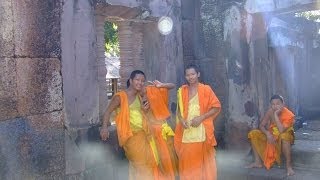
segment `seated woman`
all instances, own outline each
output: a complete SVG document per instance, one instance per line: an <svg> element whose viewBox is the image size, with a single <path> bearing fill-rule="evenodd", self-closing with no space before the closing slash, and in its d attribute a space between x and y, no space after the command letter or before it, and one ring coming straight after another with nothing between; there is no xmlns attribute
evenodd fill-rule
<svg viewBox="0 0 320 180"><path fill-rule="evenodd" d="M291 146L294 141L294 131L293 127L294 121L294 114L284 106L284 102L283 98L279 95L273 95L270 100L271 106L263 118L259 126L259 129L253 130L249 132L248 137L250 139L254 155L255 161L251 164L246 167L249 168L262 168L262 160L264 165L268 170L276 162L280 165L280 156L282 151L284 155L286 160L287 175L290 176L294 174L292 167L291 160Z"/></svg>

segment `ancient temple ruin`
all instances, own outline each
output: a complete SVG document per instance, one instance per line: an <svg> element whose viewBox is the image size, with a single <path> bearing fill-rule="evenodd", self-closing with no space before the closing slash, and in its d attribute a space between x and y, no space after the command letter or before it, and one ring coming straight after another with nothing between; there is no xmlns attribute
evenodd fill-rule
<svg viewBox="0 0 320 180"><path fill-rule="evenodd" d="M115 154L117 146L111 143L101 143L97 134L102 115L108 103L106 91L106 76L103 28L105 21L116 22L119 27L120 61L120 88L123 88L130 72L135 69L145 70L148 80L158 80L176 83L178 87L184 83L184 66L193 62L200 66L202 81L208 84L214 89L222 104L223 111L215 123L218 148L222 150L236 150L246 155L250 148L247 138L247 131L258 126L259 120L268 106L270 96L275 93L280 93L285 97L287 105L295 112L298 118L297 129L302 126L303 120L309 120L317 129L307 138L304 133L297 141L295 153L305 152L301 145L310 140L314 145L310 148L320 148L320 139L314 134L319 134L320 110L319 80L320 54L320 23L296 15L296 13L320 9L320 0L297 0L293 1L277 0L111 0L60 0L34 1L2 0L0 6L0 179L101 179L109 175L109 179L123 179L122 171L126 171L125 160ZM173 21L173 31L168 35L161 35L157 28L157 22L161 16L169 16ZM297 158L295 166L308 167L311 162L313 168L320 168L319 163L320 157L311 155L307 159ZM174 114L177 96L173 91L170 95L170 107Z"/></svg>

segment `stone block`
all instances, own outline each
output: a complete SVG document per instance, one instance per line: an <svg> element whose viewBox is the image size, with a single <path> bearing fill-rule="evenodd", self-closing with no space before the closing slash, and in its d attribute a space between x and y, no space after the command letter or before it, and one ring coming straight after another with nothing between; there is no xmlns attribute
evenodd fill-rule
<svg viewBox="0 0 320 180"><path fill-rule="evenodd" d="M195 17L195 7L196 1L192 0L184 0L182 4L181 9L182 19L194 19Z"/></svg>
<svg viewBox="0 0 320 180"><path fill-rule="evenodd" d="M27 115L43 113L52 112L52 111L61 110L63 101L62 98L62 78L60 72L61 65L59 60L54 58L50 59L45 59L33 58L35 59L25 58L26 59L18 58L17 61L17 88L19 89L18 96L18 108L19 114L23 115Z"/></svg>
<svg viewBox="0 0 320 180"><path fill-rule="evenodd" d="M11 0L7 0L5 1L1 1L0 4L0 25L1 23L0 30L0 57L13 57L14 53L14 45L13 28L14 26L12 12L12 4Z"/></svg>
<svg viewBox="0 0 320 180"><path fill-rule="evenodd" d="M222 38L223 22L218 18L211 18L207 20L206 19L202 19L200 22L202 26L204 37L204 47L207 57L216 57L220 49L222 52L223 42L222 44L223 36Z"/></svg>
<svg viewBox="0 0 320 180"><path fill-rule="evenodd" d="M48 175L51 176L55 176L65 172L65 152L63 120L63 115L62 111L57 111L55 112L33 116L29 116L26 120L25 125L25 142L22 146L18 148L21 152L25 158L24 160L28 173L32 176L38 176L43 177Z"/></svg>
<svg viewBox="0 0 320 180"><path fill-rule="evenodd" d="M75 139L77 135L76 131L65 130L65 161L66 167L65 171L68 178L73 179L73 178L78 179L74 177L72 177L72 175L79 174L79 178L80 177L80 173L85 171L85 161L84 157L81 157L80 149L79 148L75 142Z"/></svg>
<svg viewBox="0 0 320 180"><path fill-rule="evenodd" d="M193 25L193 21L187 20L186 20L182 22L182 27L183 31L182 36L183 52L184 56L190 56L194 55L194 48L193 43L194 45L193 36L194 36L193 33L194 33L193 29L194 29Z"/></svg>
<svg viewBox="0 0 320 180"><path fill-rule="evenodd" d="M250 130L250 127L249 127L247 122L240 122L236 120L229 120L226 126L226 130L227 138L226 136L227 147L231 148L234 150L241 150L245 151L249 150L250 146L249 139L248 141L247 135Z"/></svg>
<svg viewBox="0 0 320 180"><path fill-rule="evenodd" d="M25 130L25 121L20 118L16 119L12 119L7 121L0 121L0 179L24 179L23 176L24 171L23 162L23 157L20 151L21 151L20 147L23 142Z"/></svg>
<svg viewBox="0 0 320 180"><path fill-rule="evenodd" d="M53 172L42 175L38 175L34 177L33 178L33 179L40 180L66 180L66 177L64 171L60 171L58 172Z"/></svg>
<svg viewBox="0 0 320 180"><path fill-rule="evenodd" d="M60 57L61 53L60 42L60 23L61 5L60 1L44 1L40 0L26 1L13 0L14 33L15 55L25 57Z"/></svg>
<svg viewBox="0 0 320 180"><path fill-rule="evenodd" d="M219 8L219 6L217 6L217 4L210 2L202 2L200 6L200 15L201 19L209 20L213 17L219 16L218 12Z"/></svg>
<svg viewBox="0 0 320 180"><path fill-rule="evenodd" d="M318 162L320 161L320 153L319 147L320 141L318 140L303 140L297 139L299 140L295 140L294 144L292 147L292 151L293 165L297 167L318 170L320 169L320 166Z"/></svg>
<svg viewBox="0 0 320 180"><path fill-rule="evenodd" d="M17 102L17 97L16 70L16 63L15 59L11 58L0 58L0 70L1 68L0 75L0 120L3 120L15 117L18 115Z"/></svg>
<svg viewBox="0 0 320 180"><path fill-rule="evenodd" d="M206 57L204 46L205 38L202 30L202 26L203 26L201 21L197 20L193 21L193 47L194 55L196 59L201 59Z"/></svg>

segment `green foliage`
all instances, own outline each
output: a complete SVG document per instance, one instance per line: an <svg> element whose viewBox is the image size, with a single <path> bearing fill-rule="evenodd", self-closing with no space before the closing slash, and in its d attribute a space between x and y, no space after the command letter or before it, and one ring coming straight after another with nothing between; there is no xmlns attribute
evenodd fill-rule
<svg viewBox="0 0 320 180"><path fill-rule="evenodd" d="M313 11L308 11L297 13L294 15L298 17L303 17L309 20L317 22L320 22L320 10L315 10Z"/></svg>
<svg viewBox="0 0 320 180"><path fill-rule="evenodd" d="M105 22L104 29L105 46L105 50L108 56L115 56L119 57L120 50L119 47L118 30L118 28L116 24L111 22L107 22L109 21Z"/></svg>

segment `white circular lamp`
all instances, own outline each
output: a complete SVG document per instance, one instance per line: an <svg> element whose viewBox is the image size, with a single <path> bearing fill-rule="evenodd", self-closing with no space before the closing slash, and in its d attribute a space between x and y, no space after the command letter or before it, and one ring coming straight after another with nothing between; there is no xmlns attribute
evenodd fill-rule
<svg viewBox="0 0 320 180"><path fill-rule="evenodd" d="M166 16L164 16L160 18L158 22L158 29L159 31L162 35L166 35L170 34L173 28L173 22L171 18Z"/></svg>

